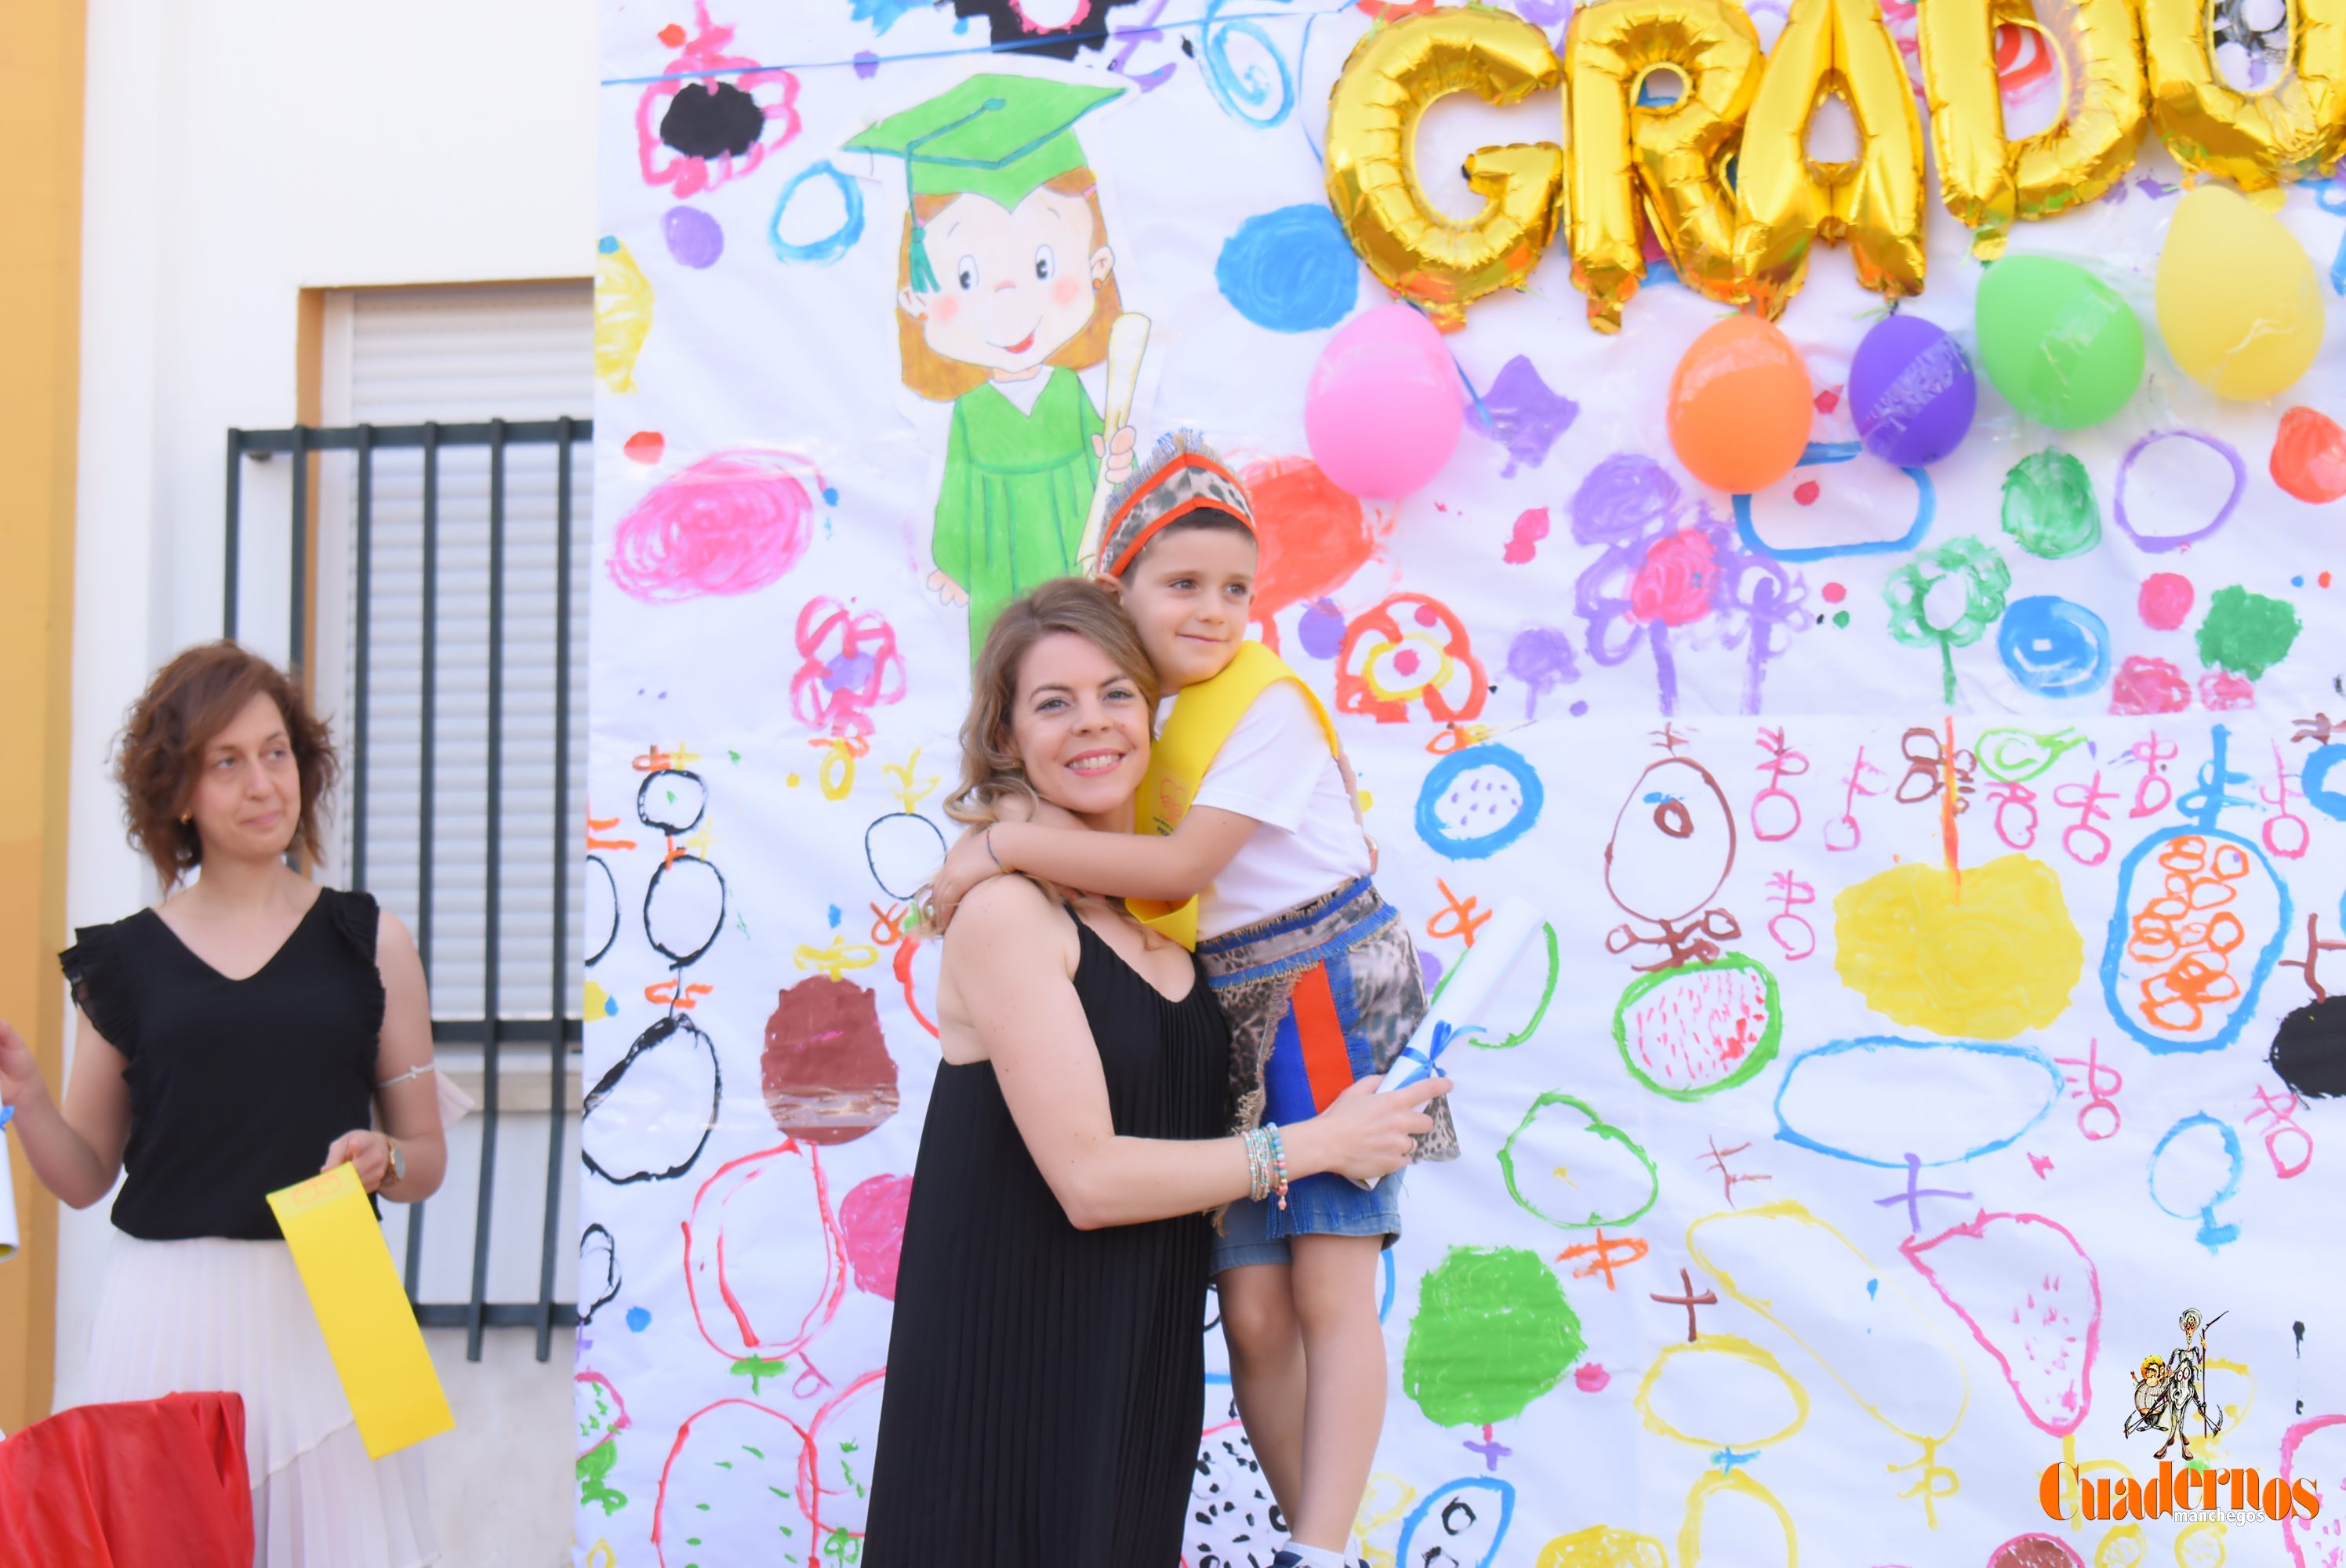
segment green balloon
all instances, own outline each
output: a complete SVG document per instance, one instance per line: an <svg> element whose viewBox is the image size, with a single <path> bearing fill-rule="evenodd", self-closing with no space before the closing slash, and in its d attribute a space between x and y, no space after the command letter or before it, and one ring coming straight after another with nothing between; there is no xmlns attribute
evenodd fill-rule
<svg viewBox="0 0 2346 1568"><path fill-rule="evenodd" d="M2026 417L2059 430L2096 425L2119 411L2135 393L2144 372L2145 348L2141 325L2134 311L2113 289L2075 263L2051 257L2030 255L2008 257L1989 266L1977 295L1976 325L1981 362L1999 392Z"/></svg>

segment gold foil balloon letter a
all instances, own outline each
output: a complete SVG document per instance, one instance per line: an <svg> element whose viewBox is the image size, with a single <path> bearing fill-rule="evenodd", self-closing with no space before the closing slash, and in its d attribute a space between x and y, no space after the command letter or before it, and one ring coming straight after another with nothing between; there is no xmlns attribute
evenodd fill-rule
<svg viewBox="0 0 2346 1568"><path fill-rule="evenodd" d="M1374 27L1355 47L1331 93L1326 153L1330 202L1360 256L1388 289L1423 306L1439 328L1456 331L1469 302L1503 286L1521 286L1553 236L1564 169L1563 150L1552 143L1485 148L1474 153L1464 165L1469 186L1486 199L1484 212L1470 220L1452 220L1431 205L1414 173L1414 135L1426 106L1447 94L1464 90L1502 107L1561 83L1561 67L1540 29L1514 15L1479 6L1432 10Z"/></svg>
<svg viewBox="0 0 2346 1568"><path fill-rule="evenodd" d="M1753 302L1774 319L1801 285L1811 243L1848 241L1862 284L1893 299L1918 294L1923 285L1923 156L1919 112L1898 51L1874 0L1797 0L1770 56L1746 126L1738 168L1739 253ZM1857 125L1860 155L1852 160L1822 165L1809 158L1805 139L1814 107L1830 93L1846 99Z"/></svg>

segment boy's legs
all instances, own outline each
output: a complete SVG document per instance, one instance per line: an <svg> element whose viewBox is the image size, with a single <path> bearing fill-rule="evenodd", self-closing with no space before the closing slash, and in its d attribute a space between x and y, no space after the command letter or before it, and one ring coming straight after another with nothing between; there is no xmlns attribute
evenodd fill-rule
<svg viewBox="0 0 2346 1568"><path fill-rule="evenodd" d="M1385 1347L1375 1304L1382 1237L1303 1235L1293 1237L1292 1292L1308 1370L1308 1389L1303 1401L1302 1468L1300 1502L1288 1512L1292 1539L1306 1545L1341 1552L1349 1539L1372 1465L1386 1403Z"/></svg>
<svg viewBox="0 0 2346 1568"><path fill-rule="evenodd" d="M1216 1278L1221 1322L1229 1354L1233 1390L1250 1446L1290 1528L1302 1492L1306 1378L1305 1350L1288 1263L1260 1263L1223 1269Z"/></svg>

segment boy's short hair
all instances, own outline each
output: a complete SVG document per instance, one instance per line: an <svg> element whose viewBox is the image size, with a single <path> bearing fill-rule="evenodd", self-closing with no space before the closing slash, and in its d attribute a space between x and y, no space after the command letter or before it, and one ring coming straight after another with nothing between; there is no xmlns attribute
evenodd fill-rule
<svg viewBox="0 0 2346 1568"><path fill-rule="evenodd" d="M1112 577L1122 577L1137 562L1148 543L1161 532L1198 518L1197 526L1236 526L1255 535L1251 501L1240 479L1195 432L1177 431L1167 434L1110 498L1096 569ZM1209 513L1222 520L1217 524L1203 521Z"/></svg>
<svg viewBox="0 0 2346 1568"><path fill-rule="evenodd" d="M1202 507L1188 513L1166 524L1139 545L1119 576L1127 575L1139 565L1150 548L1168 536L1186 532L1220 531L1242 534L1252 543L1260 543L1256 529L1247 519L1218 507Z"/></svg>

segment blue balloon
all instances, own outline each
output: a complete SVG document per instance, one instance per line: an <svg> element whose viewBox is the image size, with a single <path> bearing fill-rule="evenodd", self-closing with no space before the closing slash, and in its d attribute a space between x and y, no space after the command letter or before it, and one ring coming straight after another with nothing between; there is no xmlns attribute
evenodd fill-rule
<svg viewBox="0 0 2346 1568"><path fill-rule="evenodd" d="M2111 643L2106 625L2096 614L2077 604L2055 596L2037 596L2011 602L1999 627L1998 650L2007 670L2024 689L2042 697L2066 697L2085 695L2100 687L2109 677Z"/></svg>

